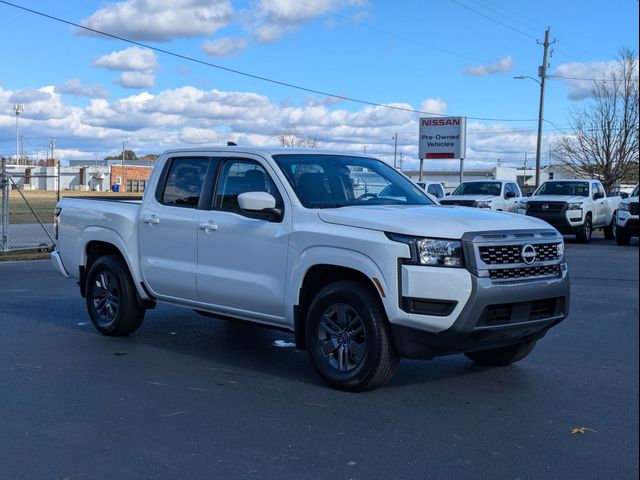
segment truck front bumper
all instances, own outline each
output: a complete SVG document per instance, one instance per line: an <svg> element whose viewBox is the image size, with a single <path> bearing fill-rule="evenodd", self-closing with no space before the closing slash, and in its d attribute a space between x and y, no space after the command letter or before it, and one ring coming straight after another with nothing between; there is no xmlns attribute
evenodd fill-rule
<svg viewBox="0 0 640 480"><path fill-rule="evenodd" d="M618 209L616 219L616 224L618 227L628 231L630 236L639 236L640 232L640 224L638 215L632 215L629 211L619 210Z"/></svg>
<svg viewBox="0 0 640 480"><path fill-rule="evenodd" d="M568 315L570 294L568 271L563 267L562 277L518 282L497 282L471 275L472 290L468 301L452 326L438 333L434 333L419 329L397 324L390 325L397 352L403 357L429 359L437 356L496 348L541 338L546 334L547 330L561 321Z"/></svg>
<svg viewBox="0 0 640 480"><path fill-rule="evenodd" d="M558 230L561 234L568 235L576 234L582 231L585 219L584 218L584 210L569 210L561 212L544 214L546 213L536 212L535 213L527 212L528 215L545 221Z"/></svg>

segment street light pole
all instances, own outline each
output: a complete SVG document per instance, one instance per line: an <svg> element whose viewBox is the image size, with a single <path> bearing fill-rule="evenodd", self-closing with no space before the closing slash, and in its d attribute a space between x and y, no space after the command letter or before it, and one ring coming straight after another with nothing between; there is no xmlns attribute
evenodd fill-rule
<svg viewBox="0 0 640 480"><path fill-rule="evenodd" d="M20 142L19 139L19 116L24 110L23 104L17 103L13 105L13 110L15 114L16 118L16 165L20 164L19 163Z"/></svg>

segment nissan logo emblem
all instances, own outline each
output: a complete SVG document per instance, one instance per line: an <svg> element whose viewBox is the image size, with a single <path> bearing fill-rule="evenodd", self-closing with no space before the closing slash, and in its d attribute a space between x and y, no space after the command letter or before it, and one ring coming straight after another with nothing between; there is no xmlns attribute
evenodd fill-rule
<svg viewBox="0 0 640 480"><path fill-rule="evenodd" d="M549 209L549 205L547 204L543 204L542 207L543 210L547 210Z"/></svg>
<svg viewBox="0 0 640 480"><path fill-rule="evenodd" d="M530 265L535 262L537 255L537 253L533 245L529 244L523 247L521 251L521 256L524 262L528 265Z"/></svg>

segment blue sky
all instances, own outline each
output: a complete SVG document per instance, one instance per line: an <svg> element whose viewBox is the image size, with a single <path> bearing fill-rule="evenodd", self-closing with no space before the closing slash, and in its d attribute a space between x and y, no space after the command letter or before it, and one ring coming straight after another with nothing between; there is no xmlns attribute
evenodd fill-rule
<svg viewBox="0 0 640 480"><path fill-rule="evenodd" d="M513 80L513 75L536 75L541 59L544 29L550 25L554 49L549 74L583 79L608 73L620 47L638 47L638 1L565 1L441 0L437 1L295 0L234 1L230 0L127 0L122 2L13 0L22 6L229 68L330 93L428 112L503 120L497 121L469 120L467 156L471 165L495 165L497 159L518 164L525 152L534 153L539 86L530 80ZM322 148L363 151L389 160L393 150L392 136L397 131L407 167L415 166L419 115L332 99L242 76L158 53L134 48L125 42L84 34L74 28L0 3L0 48L3 67L0 76L0 155L15 155L15 118L11 110L14 101L26 104L20 123L27 154L45 150L49 137L55 137L61 158L90 158L114 153L126 137L137 154L158 153L169 147L221 144L229 139L252 145L276 145L277 135L289 131L318 139ZM567 114L577 105L589 101L589 81L550 78L547 84L544 149L555 135L567 133ZM442 161L439 166L456 166Z"/></svg>

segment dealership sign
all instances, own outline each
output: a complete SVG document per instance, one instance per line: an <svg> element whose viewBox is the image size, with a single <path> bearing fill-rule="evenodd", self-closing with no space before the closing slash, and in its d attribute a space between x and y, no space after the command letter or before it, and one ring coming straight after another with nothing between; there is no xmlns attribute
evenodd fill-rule
<svg viewBox="0 0 640 480"><path fill-rule="evenodd" d="M461 159L465 158L466 148L466 117L427 117L419 119L419 157L422 159Z"/></svg>

